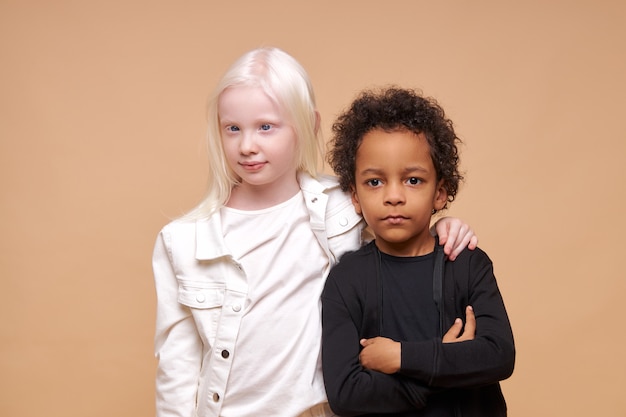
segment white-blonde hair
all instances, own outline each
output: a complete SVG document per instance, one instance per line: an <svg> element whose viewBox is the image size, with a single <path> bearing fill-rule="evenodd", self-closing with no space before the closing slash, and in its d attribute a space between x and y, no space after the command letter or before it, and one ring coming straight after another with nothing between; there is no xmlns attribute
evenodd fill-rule
<svg viewBox="0 0 626 417"><path fill-rule="evenodd" d="M321 153L321 142L319 124L313 88L308 75L303 67L291 56L280 49L272 47L262 47L248 52L235 61L222 77L209 98L208 107L208 128L207 137L209 168L207 193L202 202L187 215L196 218L208 217L228 201L233 186L238 185L239 179L229 167L225 155L221 139L218 102L221 95L226 89L234 87L260 87L285 113L289 118L298 140L296 160L298 170L316 176Z"/></svg>

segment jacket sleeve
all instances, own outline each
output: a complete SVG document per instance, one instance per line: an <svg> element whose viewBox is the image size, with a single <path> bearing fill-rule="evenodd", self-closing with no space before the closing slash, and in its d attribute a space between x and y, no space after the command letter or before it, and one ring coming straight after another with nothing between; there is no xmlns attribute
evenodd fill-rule
<svg viewBox="0 0 626 417"><path fill-rule="evenodd" d="M445 309L448 313L444 325L444 332L452 325L455 313L459 318L467 305L472 305L476 318L476 334L473 340L464 342L443 344L440 338L424 342L402 343L401 373L416 379L434 387L468 387L494 383L509 377L513 372L515 357L515 350L513 336L505 306L494 276L492 263L486 254L477 248L475 251L466 251L465 256L447 264L445 278L447 287L454 285L454 299L446 292Z"/></svg>
<svg viewBox="0 0 626 417"><path fill-rule="evenodd" d="M322 358L325 386L330 407L336 413L343 416L350 416L369 413L386 413L408 411L423 408L426 402L426 396L432 390L424 384L401 375L390 375L365 369L360 365L358 357L360 350L359 323L355 323L348 307L344 302L345 294L341 294L333 277L340 273L341 265L331 271L322 296L322 321L323 325ZM355 298L348 301L356 305L360 302Z"/></svg>
<svg viewBox="0 0 626 417"><path fill-rule="evenodd" d="M156 417L187 417L195 415L196 397L201 363L202 343L199 337L189 308L178 302L178 285L174 270L169 243L169 235L162 230L157 239L153 254L153 264L157 301L157 312L155 342L155 354L158 360L156 380Z"/></svg>

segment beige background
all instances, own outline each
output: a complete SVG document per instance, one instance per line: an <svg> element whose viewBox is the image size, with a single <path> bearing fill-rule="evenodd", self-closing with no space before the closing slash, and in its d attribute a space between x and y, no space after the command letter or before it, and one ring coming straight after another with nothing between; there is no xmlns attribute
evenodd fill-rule
<svg viewBox="0 0 626 417"><path fill-rule="evenodd" d="M243 52L261 45L278 45L294 55L308 70L316 88L327 140L332 119L364 87L393 83L419 88L440 100L466 143L461 158L468 177L449 213L470 222L493 261L515 331L519 359L513 376L503 384L511 416L626 416L626 369L624 321L625 273L618 265L624 258L626 227L624 217L626 136L622 117L626 106L626 4L621 1L319 1L153 1L0 0L0 415L10 417L134 417L153 415L154 358L152 352L154 301L150 259L156 232L171 218L192 207L204 192L206 167L203 146L206 96L227 66Z"/></svg>

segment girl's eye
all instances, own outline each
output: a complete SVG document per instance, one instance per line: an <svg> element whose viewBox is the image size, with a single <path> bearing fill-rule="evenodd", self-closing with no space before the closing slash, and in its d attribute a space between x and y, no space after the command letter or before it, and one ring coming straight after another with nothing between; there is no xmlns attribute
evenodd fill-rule
<svg viewBox="0 0 626 417"><path fill-rule="evenodd" d="M421 179L414 177L412 177L408 179L408 183L412 185L417 185L421 183L422 181Z"/></svg>
<svg viewBox="0 0 626 417"><path fill-rule="evenodd" d="M271 129L271 125L269 124L262 124L261 126L261 130L266 131L270 130Z"/></svg>
<svg viewBox="0 0 626 417"><path fill-rule="evenodd" d="M372 187L377 187L381 185L381 181L378 179L370 179L365 183Z"/></svg>
<svg viewBox="0 0 626 417"><path fill-rule="evenodd" d="M231 125L226 127L226 130L231 132L235 132L239 131L239 127L237 126Z"/></svg>

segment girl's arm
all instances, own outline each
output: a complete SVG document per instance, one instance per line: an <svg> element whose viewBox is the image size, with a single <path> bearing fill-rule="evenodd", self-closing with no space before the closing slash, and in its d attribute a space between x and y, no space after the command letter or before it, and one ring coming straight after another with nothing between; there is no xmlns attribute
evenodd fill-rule
<svg viewBox="0 0 626 417"><path fill-rule="evenodd" d="M178 302L177 298L178 290L178 285L166 247L163 231L157 239L153 255L153 267L157 298L157 313L155 343L155 354L158 360L158 364L156 380L156 417L178 417L195 415L196 397L201 364L202 344L196 329L189 309Z"/></svg>

